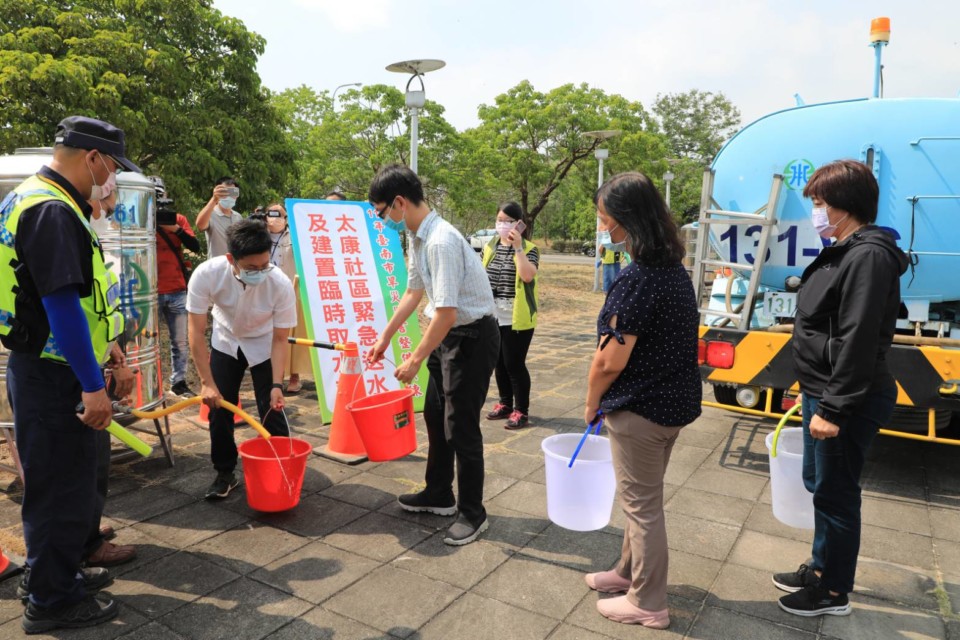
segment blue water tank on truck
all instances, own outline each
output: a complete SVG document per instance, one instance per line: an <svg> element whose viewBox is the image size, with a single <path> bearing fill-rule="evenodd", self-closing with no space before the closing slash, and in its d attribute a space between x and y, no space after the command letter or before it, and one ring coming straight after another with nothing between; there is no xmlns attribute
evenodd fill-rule
<svg viewBox="0 0 960 640"><path fill-rule="evenodd" d="M812 202L801 194L816 168L843 157L859 160L872 169L880 188L877 224L891 232L912 263L901 279L902 311L895 343L887 357L899 388L897 414L897 436L908 430L927 434L906 436L960 444L960 439L945 440L936 436L960 410L960 182L960 98L880 98L880 52L890 33L870 37L876 52L874 97L808 105L802 104L764 116L735 134L716 155L707 176L699 229L722 262L734 268L719 271L706 304L716 315L704 311L701 332L701 371L705 382L713 383L718 406L771 416L779 412L781 395L798 391L789 344L793 309L790 302L801 275L828 241L820 239L811 221ZM734 224L737 212L757 212L773 208L767 219L774 223L765 234L763 221ZM708 265L705 248L694 269L699 283ZM740 311L736 304L752 298L751 308ZM748 285L753 274L756 286Z"/></svg>

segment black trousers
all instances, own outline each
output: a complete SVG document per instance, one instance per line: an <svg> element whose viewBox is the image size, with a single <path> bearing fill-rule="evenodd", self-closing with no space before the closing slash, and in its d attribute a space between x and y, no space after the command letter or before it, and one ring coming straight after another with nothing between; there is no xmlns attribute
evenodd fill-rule
<svg viewBox="0 0 960 640"><path fill-rule="evenodd" d="M100 526L108 490L109 475L111 463L111 438L107 430L95 431L95 447L97 459L96 476L96 492L92 519L88 536L84 546L83 558L87 558L98 550L104 541L103 537L100 533Z"/></svg>
<svg viewBox="0 0 960 640"><path fill-rule="evenodd" d="M211 458L215 469L219 472L230 472L235 469L238 455L234 434L234 414L221 408L210 411ZM270 397L272 386L272 365L269 359L250 368L259 417L263 425L271 435L289 436L289 428L282 412L270 410ZM224 400L236 404L239 398L239 391L248 363L242 351L238 349L237 358L211 348L210 366L213 379Z"/></svg>
<svg viewBox="0 0 960 640"><path fill-rule="evenodd" d="M83 424L74 411L81 400L82 386L69 366L24 353L11 353L7 371L8 397L13 410L17 445L25 476L22 517L30 576L30 599L36 606L56 608L73 604L84 597L82 578L79 571L97 502L97 432Z"/></svg>
<svg viewBox="0 0 960 640"><path fill-rule="evenodd" d="M535 329L516 331L512 330L512 326L500 326L499 330L500 334L500 344L499 355L496 367L496 379L500 403L526 414L529 414L529 402L531 387L531 378L525 362Z"/></svg>
<svg viewBox="0 0 960 640"><path fill-rule="evenodd" d="M488 316L471 324L451 329L438 348L434 350L428 361L429 379L423 415L426 424L429 446L425 477L427 494L446 504L453 500L454 463L458 482L457 501L460 512L474 525L479 525L486 517L483 501L484 465L480 417L499 350L499 330L494 316Z"/></svg>

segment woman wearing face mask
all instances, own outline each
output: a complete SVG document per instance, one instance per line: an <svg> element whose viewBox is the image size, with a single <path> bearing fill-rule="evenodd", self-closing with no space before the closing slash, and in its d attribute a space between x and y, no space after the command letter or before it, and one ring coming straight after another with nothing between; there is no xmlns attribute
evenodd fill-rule
<svg viewBox="0 0 960 640"><path fill-rule="evenodd" d="M266 209L265 213L267 225L273 244L271 250L270 260L273 265L281 269L294 285L294 291L297 297L297 327L291 330L291 336L306 339L306 324L299 295L298 280L286 210L280 203L271 203ZM285 392L292 394L298 393L302 388L299 371L310 371L309 353L306 347L291 345L288 369L288 380Z"/></svg>
<svg viewBox="0 0 960 640"><path fill-rule="evenodd" d="M880 426L891 418L898 390L884 360L891 345L900 304L899 278L907 269L907 259L890 234L875 225L880 188L868 166L848 159L826 164L815 171L802 193L813 201L812 221L821 238L834 239L803 272L797 307L792 346L801 393L804 438L803 483L813 495L815 525L811 564L802 564L797 571L773 575L774 585L790 594L779 599L780 608L799 616L846 615L852 612L847 595L853 588L860 541L861 493L859 481L867 451Z"/></svg>
<svg viewBox="0 0 960 640"><path fill-rule="evenodd" d="M482 260L492 287L496 306L501 339L495 374L500 400L486 417L491 420L507 419L505 428L513 430L528 426L529 420L530 374L524 362L533 336L538 310L538 292L537 288L539 253L537 247L523 237L522 231L515 228L523 219L523 210L517 202L507 202L500 207L496 221L497 234L483 249Z"/></svg>
<svg viewBox="0 0 960 640"><path fill-rule="evenodd" d="M702 388L698 363L699 314L692 283L681 262L685 252L678 229L659 192L645 175L625 172L602 184L595 197L601 228L608 230L613 243L623 243L634 260L613 283L597 321L598 344L589 372L584 421L591 424L602 410L609 435L618 492L626 518L621 558L613 570L585 575L588 587L606 593L626 593L620 597L598 600L597 607L601 614L615 621L662 629L670 625L667 604L668 549L663 508L663 479L679 429L699 417Z"/></svg>

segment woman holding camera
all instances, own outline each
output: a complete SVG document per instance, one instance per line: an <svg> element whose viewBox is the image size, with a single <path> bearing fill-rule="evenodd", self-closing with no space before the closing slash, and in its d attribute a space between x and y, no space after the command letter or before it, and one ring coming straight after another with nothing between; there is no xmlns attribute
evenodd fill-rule
<svg viewBox="0 0 960 640"><path fill-rule="evenodd" d="M280 203L273 203L268 205L264 214L267 226L273 242L270 254L271 263L282 270L294 285L297 313L297 326L291 330L291 336L298 338L306 338L306 324L298 289L298 280L286 210ZM302 389L300 371L309 371L311 367L307 347L292 345L288 364L286 393L295 394Z"/></svg>
<svg viewBox="0 0 960 640"><path fill-rule="evenodd" d="M538 305L538 273L539 253L537 247L523 237L524 228L522 207L516 202L508 202L500 206L496 220L497 235L483 248L482 261L488 275L495 299L501 339L498 359L495 372L500 400L486 418L492 420L508 419L504 427L511 430L526 427L529 422L530 375L525 362L536 324Z"/></svg>

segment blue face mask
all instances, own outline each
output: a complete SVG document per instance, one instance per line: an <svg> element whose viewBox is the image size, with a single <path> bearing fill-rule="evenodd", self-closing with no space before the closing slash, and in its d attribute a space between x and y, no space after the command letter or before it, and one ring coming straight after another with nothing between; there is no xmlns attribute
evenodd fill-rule
<svg viewBox="0 0 960 640"><path fill-rule="evenodd" d="M384 220L384 225L398 233L400 233L406 230L405 216L398 221L394 221L387 216Z"/></svg>
<svg viewBox="0 0 960 640"><path fill-rule="evenodd" d="M247 270L239 269L239 274L238 279L247 286L255 286L263 282L267 277L270 269L264 270Z"/></svg>
<svg viewBox="0 0 960 640"><path fill-rule="evenodd" d="M406 230L405 218L406 213L405 209L399 221L395 221L390 218L389 213L393 210L394 203L392 203L384 209L382 218L385 226L397 232L398 234Z"/></svg>
<svg viewBox="0 0 960 640"><path fill-rule="evenodd" d="M598 232L598 240L601 246L610 251L617 252L624 252L626 249L626 241L617 243L613 242L612 240L610 231L603 230ZM615 230L618 227L614 227Z"/></svg>

